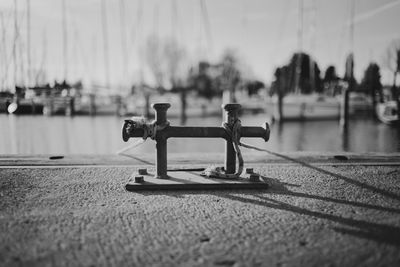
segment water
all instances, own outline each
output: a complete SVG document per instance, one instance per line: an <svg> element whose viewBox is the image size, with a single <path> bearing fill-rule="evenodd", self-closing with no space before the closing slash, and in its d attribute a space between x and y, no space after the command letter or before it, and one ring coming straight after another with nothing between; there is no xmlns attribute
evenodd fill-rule
<svg viewBox="0 0 400 267"><path fill-rule="evenodd" d="M17 116L0 114L0 154L108 154L113 153L128 145L121 139L121 130L124 118L110 116L98 117L68 117L56 116L52 117L38 116ZM244 142L279 152L290 151L307 151L338 152L342 151L361 152L400 152L400 129L388 126L372 120L355 120L350 122L350 126L347 133L342 132L337 121L288 122L281 125L275 124L271 126L271 138L267 143L257 139L243 139ZM224 150L224 141L219 139L170 139L168 143L168 153L175 153L182 152L189 153L216 153ZM210 118L192 118L188 120L187 125L196 126L216 126L221 125L221 118L217 117ZM266 116L262 114L245 116L241 117L242 125L253 126L260 125L266 120ZM150 139L130 153L136 154L153 152L155 148L155 142ZM179 125L179 119L171 120L171 125Z"/></svg>

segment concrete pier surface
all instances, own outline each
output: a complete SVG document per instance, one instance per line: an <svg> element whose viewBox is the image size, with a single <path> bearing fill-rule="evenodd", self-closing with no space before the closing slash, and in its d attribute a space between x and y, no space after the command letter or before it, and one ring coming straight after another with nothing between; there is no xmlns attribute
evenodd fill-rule
<svg viewBox="0 0 400 267"><path fill-rule="evenodd" d="M69 156L50 159L48 155L28 156L0 156L0 266L400 266L400 154L356 154L286 153L283 158L262 153L244 154L245 167L253 167L254 171L262 175L271 186L266 190L129 192L124 187L136 169L145 166L152 170L154 155L135 156L137 159L114 156ZM223 163L223 154L191 155L169 155L169 167L178 168L206 167L210 163Z"/></svg>

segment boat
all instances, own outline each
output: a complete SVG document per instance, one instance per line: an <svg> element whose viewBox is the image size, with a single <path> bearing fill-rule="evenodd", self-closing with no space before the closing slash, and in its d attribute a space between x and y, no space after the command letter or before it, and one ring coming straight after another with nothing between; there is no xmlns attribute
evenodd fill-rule
<svg viewBox="0 0 400 267"><path fill-rule="evenodd" d="M0 113L7 113L8 106L13 102L13 94L9 92L5 91L1 91L0 94Z"/></svg>
<svg viewBox="0 0 400 267"><path fill-rule="evenodd" d="M39 98L24 98L16 100L9 104L7 108L7 112L10 114L20 114L18 115L27 114L31 114L29 115L36 114L42 114L43 110L43 103L41 99Z"/></svg>
<svg viewBox="0 0 400 267"><path fill-rule="evenodd" d="M185 111L186 117L199 117L218 116L222 115L221 102L221 98L216 98L209 100L202 98L197 97L196 93L190 92L186 97L186 107ZM161 95L157 95L155 94L150 96L150 103L163 102L167 102L171 104L171 106L168 110L168 116L175 118L182 116L182 101L180 95L173 93L164 93ZM125 115L129 115L140 116L146 114L146 105L144 96L140 93L138 94L132 95L124 98L124 102L126 110ZM154 114L153 109L150 109L150 114Z"/></svg>
<svg viewBox="0 0 400 267"><path fill-rule="evenodd" d="M373 112L373 103L372 98L367 95L363 93L356 92L352 92L349 96L349 115L354 116L370 116ZM340 94L339 98L344 98Z"/></svg>
<svg viewBox="0 0 400 267"><path fill-rule="evenodd" d="M278 121L283 120L318 120L339 119L340 115L340 102L337 98L316 94L305 95L303 94L291 94L283 97L282 110L282 115L279 114L278 105L278 99L276 96L271 98L267 101L267 112L272 115L273 119Z"/></svg>
<svg viewBox="0 0 400 267"><path fill-rule="evenodd" d="M397 105L396 101L392 100L393 101L389 101L382 103L378 103L376 107L376 114L379 120L384 123L392 125L400 123L400 119L398 115L397 109Z"/></svg>
<svg viewBox="0 0 400 267"><path fill-rule="evenodd" d="M74 96L74 111L76 115L124 115L123 106L123 97L115 93L111 92L107 92L104 90L94 92L89 90L89 91L78 94Z"/></svg>
<svg viewBox="0 0 400 267"><path fill-rule="evenodd" d="M251 114L264 113L266 109L266 106L267 96L262 92L255 94L249 96L247 91L241 90L243 91L236 92L235 97L236 95L237 104L238 102L241 106L241 113L244 114ZM228 103L227 101L223 102L224 103Z"/></svg>
<svg viewBox="0 0 400 267"><path fill-rule="evenodd" d="M27 88L18 87L17 91L13 98L11 103L7 106L7 112L10 114L20 114L18 115L27 114L42 114L43 108L43 100L40 95L37 95L37 91Z"/></svg>

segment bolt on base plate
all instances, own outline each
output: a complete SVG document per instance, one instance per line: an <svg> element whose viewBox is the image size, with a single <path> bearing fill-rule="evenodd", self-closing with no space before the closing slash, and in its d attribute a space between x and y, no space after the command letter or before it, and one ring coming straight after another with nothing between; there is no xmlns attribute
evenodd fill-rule
<svg viewBox="0 0 400 267"><path fill-rule="evenodd" d="M268 188L268 184L261 179L257 180L253 179L249 179L248 175L235 179L229 179L209 178L200 175L200 172L180 172L168 172L169 179L163 179L155 178L153 173L149 173L144 175L144 181L139 183L134 180L130 181L126 186L126 190L131 191L142 191L165 190L222 190L237 189L235 190L249 189L264 190Z"/></svg>

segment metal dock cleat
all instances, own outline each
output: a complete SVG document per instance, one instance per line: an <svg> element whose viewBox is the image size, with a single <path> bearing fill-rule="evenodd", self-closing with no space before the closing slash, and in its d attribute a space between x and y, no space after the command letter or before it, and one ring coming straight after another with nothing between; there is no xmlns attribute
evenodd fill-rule
<svg viewBox="0 0 400 267"><path fill-rule="evenodd" d="M268 142L270 134L268 122L261 127L250 127L241 125L238 115L241 105L239 104L227 104L223 106L225 113L225 120L222 126L218 127L201 127L171 126L167 118L167 110L172 106L168 103L157 103L152 105L155 110L155 119L152 123L147 123L142 119L135 119L125 120L122 132L122 137L125 142L134 137L146 139L150 138L156 141L156 165L155 174L139 169L139 175L146 176L143 181L127 184L126 189L132 191L142 190L173 189L247 189L251 188L258 189L267 187L268 185L255 177L259 175L253 173L252 169L246 169L246 176L252 177L241 177L243 170L243 160L239 146L241 145L240 138L244 137L261 138ZM172 174L167 172L167 140L170 138L222 138L226 140L225 151L225 162L224 167L208 168L202 173L197 175L192 172L177 172ZM237 170L236 168L236 156L239 162Z"/></svg>

